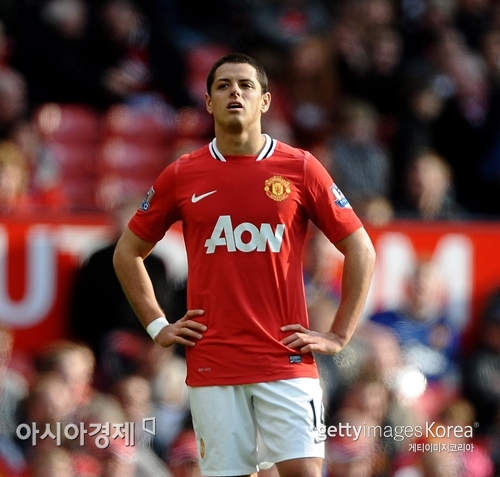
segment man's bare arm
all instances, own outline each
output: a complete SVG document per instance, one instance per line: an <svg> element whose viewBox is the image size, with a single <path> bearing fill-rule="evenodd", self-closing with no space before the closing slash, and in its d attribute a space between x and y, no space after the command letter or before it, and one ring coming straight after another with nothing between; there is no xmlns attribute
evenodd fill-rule
<svg viewBox="0 0 500 477"><path fill-rule="evenodd" d="M156 244L141 239L127 227L116 245L113 262L116 274L126 296L144 328L160 317L165 317L165 313L160 306L155 295L153 285L144 264L144 260L151 252ZM194 346L196 340L202 337L202 332L207 329L204 325L191 319L203 314L203 310L190 310L180 320L161 329L154 339L161 346L167 347L176 343L189 346Z"/></svg>
<svg viewBox="0 0 500 477"><path fill-rule="evenodd" d="M338 308L329 333L322 333L311 331L298 324L293 324L282 327L282 331L287 332L291 331L295 333L283 338L282 343L291 348L297 349L304 353L314 351L327 354L334 354L342 350L351 338L355 330L364 307L375 265L375 252L372 242L364 228L360 228L339 242L334 244L345 257L344 261L342 279L342 294Z"/></svg>

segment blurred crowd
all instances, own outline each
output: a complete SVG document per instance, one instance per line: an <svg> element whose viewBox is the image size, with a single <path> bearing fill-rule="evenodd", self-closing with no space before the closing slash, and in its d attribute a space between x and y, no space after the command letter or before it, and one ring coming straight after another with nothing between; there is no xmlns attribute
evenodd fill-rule
<svg viewBox="0 0 500 477"><path fill-rule="evenodd" d="M185 379L186 367L183 347L160 348L147 334L135 317L113 273L111 256L115 241L93 251L82 265L72 288L68 318L71 330L69 338L47 342L31 356L16 354L12 329L0 325L0 476L18 477L200 477L197 442L193 431ZM449 316L444 301L444 281L437 264L422 256L407 272L404 299L397 307L378 310L364 317L346 349L334 356L316 354L324 395L324 415L318 433L326 442L324 477L500 477L500 288L492 293L481 313L477 338L470 350L464 354L461 332ZM333 273L337 252L323 234L313 231L306 247L304 276L311 330L327 331L338 304L340 283ZM155 251L148 259L147 266L160 300L171 321L179 319L186 312L185 283L173 277ZM259 477L278 477L275 466L259 472ZM117 233L130 212L130 205L117 218Z"/></svg>
<svg viewBox="0 0 500 477"><path fill-rule="evenodd" d="M204 109L205 77L210 65L225 52L242 51L258 58L268 70L273 103L263 120L265 133L308 150L321 160L363 220L376 226L407 219L427 221L496 220L500 217L500 1L489 0L227 0L196 2L189 0L1 0L0 5L0 214L96 211L113 213L117 237L134 206L166 164L212 138L211 120ZM111 260L114 241L86 259L75 282L70 312L72 339L47 344L31 362L20 367L13 352L13 332L0 328L0 474L12 477L99 477L200 476L187 398L183 349L160 349L140 327L113 274ZM345 424L386 431L375 435L328 435L325 477L500 477L500 292L493 294L482 313L480 331L473 349L464 357L459 332L444 310L439 269L423 258L408 272L406 300L398 309L379 310L363 321L349 346L336 357L317 356L325 393L325 429ZM306 251L305 282L312 329L326 330L336 308L339 290L332 272L332 246L313 232ZM152 254L147 267L170 319L179 319L185 311L185 284L170 276L162 261ZM273 467L261 476L275 477ZM463 429L458 434L440 429Z"/></svg>
<svg viewBox="0 0 500 477"><path fill-rule="evenodd" d="M160 169L183 152L206 142L212 135L211 122L204 109L205 76L212 62L224 53L237 50L255 56L268 68L274 105L264 119L265 130L274 137L310 150L325 164L360 216L379 225L395 219L443 220L496 219L500 216L500 7L496 0L285 0L230 0L198 2L173 0L26 0L1 2L0 13L0 206L5 212L43 207L47 209L108 209L128 191L144 191Z"/></svg>

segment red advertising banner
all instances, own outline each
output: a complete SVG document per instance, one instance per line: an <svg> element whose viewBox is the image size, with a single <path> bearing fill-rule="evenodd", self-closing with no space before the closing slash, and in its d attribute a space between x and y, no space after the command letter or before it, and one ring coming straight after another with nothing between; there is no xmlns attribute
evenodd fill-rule
<svg viewBox="0 0 500 477"><path fill-rule="evenodd" d="M3 217L0 222L0 253L3 258L0 263L0 323L13 329L15 338L14 345L16 350L30 353L36 351L46 342L68 336L68 324L67 315L70 295L75 273L86 255L108 237L110 226L108 219L104 216L70 216L35 217L31 216Z"/></svg>
<svg viewBox="0 0 500 477"><path fill-rule="evenodd" d="M367 305L367 313L397 305L403 300L405 279L418 257L429 258L438 265L444 282L445 304L449 317L464 334L464 347L469 347L476 333L477 320L488 297L496 288L500 288L500 223L467 222L459 223L442 223L398 222L383 228L370 228L369 232L377 251L377 265Z"/></svg>
<svg viewBox="0 0 500 477"><path fill-rule="evenodd" d="M24 353L34 352L48 341L68 336L68 302L76 271L86 256L108 238L111 229L109 219L102 215L70 215L54 217L3 217L0 221L0 322L15 330L15 348ZM488 295L500 285L500 223L465 223L441 224L414 222L396 222L383 228L367 228L377 249L377 265L365 311L367 315L381 308L396 306L403 300L405 280L415 261L421 256L429 257L438 264L444 278L446 305L449 316L464 333L467 342L473 339L477 318ZM175 238L163 245L163 256L182 271L185 266L185 253L179 228L172 231ZM343 259L339 253L338 264Z"/></svg>

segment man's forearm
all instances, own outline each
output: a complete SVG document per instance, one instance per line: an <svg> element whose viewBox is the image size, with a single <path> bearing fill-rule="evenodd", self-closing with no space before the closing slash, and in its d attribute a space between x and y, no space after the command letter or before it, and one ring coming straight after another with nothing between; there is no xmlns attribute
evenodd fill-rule
<svg viewBox="0 0 500 477"><path fill-rule="evenodd" d="M347 343L351 338L355 330L364 307L372 278L375 262L375 252L372 243L364 229L359 229L337 246L345 256L343 268L341 299L330 331L338 336Z"/></svg>
<svg viewBox="0 0 500 477"><path fill-rule="evenodd" d="M152 282L144 265L143 257L132 247L127 239L122 237L117 244L114 255L113 260L116 275L129 302L132 308L145 328L154 320L159 317L165 315L156 298Z"/></svg>

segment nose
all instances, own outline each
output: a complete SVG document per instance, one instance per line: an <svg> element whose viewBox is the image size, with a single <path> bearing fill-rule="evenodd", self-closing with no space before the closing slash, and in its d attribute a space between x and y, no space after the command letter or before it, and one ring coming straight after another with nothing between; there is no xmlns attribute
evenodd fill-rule
<svg viewBox="0 0 500 477"><path fill-rule="evenodd" d="M236 96L241 94L241 90L237 82L231 84L230 92L231 96Z"/></svg>

